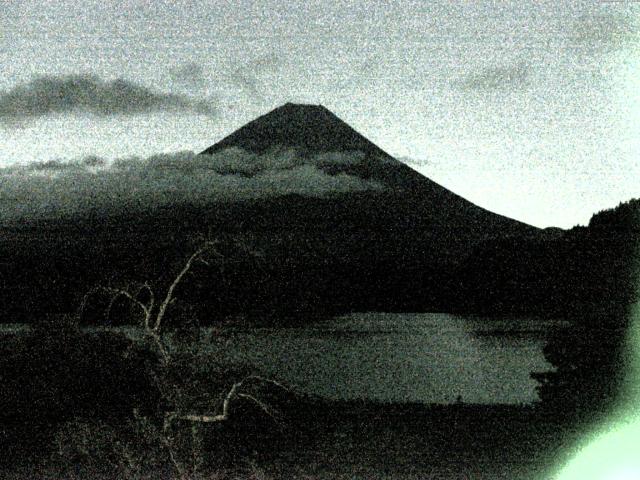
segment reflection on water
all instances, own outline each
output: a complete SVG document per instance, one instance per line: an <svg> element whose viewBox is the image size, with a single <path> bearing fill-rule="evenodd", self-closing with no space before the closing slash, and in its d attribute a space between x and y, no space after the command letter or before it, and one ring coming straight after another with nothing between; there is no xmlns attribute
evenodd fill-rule
<svg viewBox="0 0 640 480"><path fill-rule="evenodd" d="M558 323L523 319L495 319L456 316L447 314L410 314L360 313L298 328L278 329L265 328L230 334L225 348L227 359L249 363L259 368L265 373L294 385L304 391L336 399L351 399L364 398L373 400L447 403L452 402L460 395L465 402L484 403L528 403L537 399L535 388L536 382L529 378L530 371L545 371L551 368L542 355L544 340L543 332Z"/></svg>

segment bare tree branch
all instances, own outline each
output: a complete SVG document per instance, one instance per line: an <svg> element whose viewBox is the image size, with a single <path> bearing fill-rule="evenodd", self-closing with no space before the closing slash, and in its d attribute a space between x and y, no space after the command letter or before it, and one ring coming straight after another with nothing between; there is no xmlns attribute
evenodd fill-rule
<svg viewBox="0 0 640 480"><path fill-rule="evenodd" d="M238 394L238 398L243 398L251 401L254 403L263 411L277 422L279 422L278 415L275 410L270 407L265 403L259 400L254 396L249 394L241 393Z"/></svg>
<svg viewBox="0 0 640 480"><path fill-rule="evenodd" d="M91 295L99 291L105 292L111 295L106 312L110 314L115 302L122 296L142 311L144 334L152 343L159 357L158 368L151 369L150 373L162 397L171 405L174 410L165 412L162 426L154 427L154 433L168 453L169 459L180 479L189 479L200 467L202 460L198 455L198 424L224 422L230 418L233 403L238 400L245 400L258 406L261 411L278 421L278 412L255 395L242 389L252 383L270 384L288 391L288 387L274 380L256 375L250 375L232 384L222 399L221 407L219 398L214 409L221 408L220 413L198 413L192 404L193 397L183 391L172 379L172 371L174 356L170 350L171 342L163 340L163 322L170 305L176 301L176 290L198 261L210 266L209 259L204 257L204 253L225 260L224 255L216 248L219 242L207 241L190 256L168 287L160 304L156 305L156 292L148 281L138 286L137 290L106 287L96 287L85 295L80 308L79 315L84 311ZM191 431L189 447L191 454L183 456L184 427L176 429L175 421L191 422ZM124 452L126 462L132 470L134 465L128 452ZM259 256L244 245L243 251L254 256ZM134 410L134 416L138 419L138 413ZM221 262L222 267L228 262ZM148 295L142 296L143 291Z"/></svg>
<svg viewBox="0 0 640 480"><path fill-rule="evenodd" d="M137 305L143 311L145 324L145 326L151 316L151 312L150 308L127 291L122 289L117 289L106 287L102 287L103 290L113 295L107 308L106 313L107 316L110 316L112 308L115 302L120 296L124 296L126 298L135 305Z"/></svg>
<svg viewBox="0 0 640 480"><path fill-rule="evenodd" d="M179 460L176 455L176 450L173 444L173 437L170 432L171 427L173 419L173 415L166 415L163 425L163 434L160 439L166 448L169 454L170 460L177 472L178 472L179 478L187 478L187 474L186 470L182 464Z"/></svg>
<svg viewBox="0 0 640 480"><path fill-rule="evenodd" d="M258 381L275 385L285 390L289 391L288 387L274 380L255 375L251 375L233 384L225 397L222 407L222 413L218 414L193 414L179 415L175 412L169 413L166 418L182 420L194 422L207 423L213 423L229 420L232 402L237 398L244 398L255 403L266 413L273 418L277 420L277 416L274 410L264 403L259 400L254 396L246 393L239 393L239 391L247 382L254 381Z"/></svg>
<svg viewBox="0 0 640 480"><path fill-rule="evenodd" d="M213 415L205 415L189 414L187 415L182 415L176 418L182 420L194 422L205 423L213 423L220 422L228 420L228 416L223 414Z"/></svg>
<svg viewBox="0 0 640 480"><path fill-rule="evenodd" d="M78 311L78 319L80 319L88 303L89 298L93 295L99 292L103 292L111 294L111 299L105 311L105 315L107 318L110 316L113 306L119 297L123 296L134 305L140 308L144 315L145 326L148 322L152 312L153 293L150 286L146 283L142 288L148 289L151 295L152 302L148 305L146 305L128 291L124 289L102 286L97 286L88 291L84 296Z"/></svg>
<svg viewBox="0 0 640 480"><path fill-rule="evenodd" d="M275 380L257 375L252 375L245 377L242 381L244 384L245 382L254 380L259 382L271 384L280 388L286 391L290 391L291 389L287 386Z"/></svg>
<svg viewBox="0 0 640 480"><path fill-rule="evenodd" d="M167 309L173 300L174 298L174 291L192 267L195 260L200 258L203 253L215 245L215 242L205 242L205 244L191 255L168 289L165 297L159 308L154 324L153 330L157 332L160 328Z"/></svg>
<svg viewBox="0 0 640 480"><path fill-rule="evenodd" d="M142 292L143 291L148 291L149 297L147 308L149 313L148 317L150 318L151 313L155 306L155 292L151 287L148 281L142 284L138 289L135 296L137 299Z"/></svg>

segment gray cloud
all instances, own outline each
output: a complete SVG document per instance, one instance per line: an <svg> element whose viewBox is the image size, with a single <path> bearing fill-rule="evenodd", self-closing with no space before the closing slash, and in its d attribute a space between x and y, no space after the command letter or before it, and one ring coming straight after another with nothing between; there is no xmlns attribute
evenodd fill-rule
<svg viewBox="0 0 640 480"><path fill-rule="evenodd" d="M4 220L68 216L78 215L89 210L106 211L148 207L186 202L198 204L210 202L227 202L294 194L315 197L325 197L342 193L384 189L381 184L344 173L330 174L323 170L324 166L357 164L364 156L359 153L334 153L310 157L301 157L295 151L287 150L257 155L237 149L230 149L210 156L186 152L156 155L146 158L129 157L110 161L93 156L71 161L50 161L10 167L0 170L0 218Z"/></svg>
<svg viewBox="0 0 640 480"><path fill-rule="evenodd" d="M204 70L201 66L195 63L186 63L169 69L169 73L173 81L177 82L189 87L202 87L206 82L206 78Z"/></svg>
<svg viewBox="0 0 640 480"><path fill-rule="evenodd" d="M130 115L162 111L189 111L207 115L214 115L214 109L209 103L201 99L194 99L187 96L156 92L143 86L121 79L106 81L91 75L69 75L65 76L42 76L0 93L0 120L7 122L19 122L29 119L53 114L80 111L102 116L119 115Z"/></svg>
<svg viewBox="0 0 640 480"><path fill-rule="evenodd" d="M634 20L634 16L633 12L618 11L616 12L601 12L584 15L577 18L570 29L569 41L573 44L580 44L585 45L596 51L606 51L610 49L614 49L621 48L640 38L639 25Z"/></svg>
<svg viewBox="0 0 640 480"><path fill-rule="evenodd" d="M459 87L468 90L486 90L509 89L520 88L526 85L532 68L526 62L521 62L516 64L501 66L496 66L483 69L478 72L470 74L454 83Z"/></svg>
<svg viewBox="0 0 640 480"><path fill-rule="evenodd" d="M189 89L201 89L209 85L218 88L223 85L225 90L239 92L255 100L263 101L266 95L264 80L263 76L274 70L279 62L279 58L274 54L265 54L249 60L232 64L220 71L210 71L194 61L174 66L168 70L170 78L178 88Z"/></svg>
<svg viewBox="0 0 640 480"><path fill-rule="evenodd" d="M223 77L228 83L242 90L253 97L263 99L264 97L264 85L261 79L261 75L273 69L278 64L279 58L274 54L267 54L258 57L243 64Z"/></svg>
<svg viewBox="0 0 640 480"><path fill-rule="evenodd" d="M418 158L408 157L404 156L406 157L399 157L396 159L407 165L417 167L422 167L433 164L433 161L422 158Z"/></svg>

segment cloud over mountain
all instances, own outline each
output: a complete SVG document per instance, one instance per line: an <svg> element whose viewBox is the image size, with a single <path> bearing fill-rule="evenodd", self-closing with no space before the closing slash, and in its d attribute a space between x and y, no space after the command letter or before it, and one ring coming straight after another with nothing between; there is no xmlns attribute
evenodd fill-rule
<svg viewBox="0 0 640 480"><path fill-rule="evenodd" d="M68 216L81 214L90 210L104 211L143 208L188 202L198 204L247 200L293 194L314 197L324 197L344 193L384 189L382 184L344 173L329 174L322 167L354 165L364 158L360 153L330 153L307 157L300 156L295 150L285 150L258 155L234 148L210 155L181 152L155 155L147 158L134 157L108 160L93 156L71 161L56 160L10 167L0 170L0 218L4 220Z"/></svg>
<svg viewBox="0 0 640 480"><path fill-rule="evenodd" d="M45 76L37 77L28 82L20 84L9 90L0 93L0 121L11 123L59 113L69 113L75 111L85 112L101 116L122 115L131 115L163 111L188 111L206 115L213 115L215 111L214 107L206 101L176 94L157 92L144 86L122 79L107 81L92 75L66 75L64 76Z"/></svg>

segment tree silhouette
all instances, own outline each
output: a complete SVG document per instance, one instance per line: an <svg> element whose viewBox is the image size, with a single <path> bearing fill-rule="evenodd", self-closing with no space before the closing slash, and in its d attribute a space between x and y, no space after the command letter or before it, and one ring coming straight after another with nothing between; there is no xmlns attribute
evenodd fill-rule
<svg viewBox="0 0 640 480"><path fill-rule="evenodd" d="M565 275L556 279L555 287L564 293L562 297L572 322L570 327L552 333L544 350L545 358L555 367L555 371L531 374L539 382L538 391L543 406L564 414L573 414L584 419L592 419L607 411L621 400L623 382L630 365L630 349L639 347L628 344L631 315L631 308L637 297L638 267L640 240L640 200L634 200L594 215L587 228L578 228L566 233L562 241L570 245L562 259Z"/></svg>
<svg viewBox="0 0 640 480"><path fill-rule="evenodd" d="M200 426L207 424L214 424L230 420L235 402L242 401L252 403L262 412L274 420L278 419L279 413L259 397L255 390L259 385L272 385L288 391L284 385L272 379L253 374L248 374L230 382L224 371L211 372L201 365L216 365L218 358L206 358L206 352L196 352L190 345L183 349L179 342L171 341L167 328L170 307L177 301L177 292L197 263L209 266L215 261L223 261L225 257L221 250L219 241L206 241L191 255L163 292L148 282L124 288L98 286L86 294L80 308L80 316L94 296L99 293L107 294L109 301L106 308L107 318L114 304L120 299L128 301L137 312L143 335L158 360L150 373L160 394L161 420L159 424L136 410L134 414L147 440L157 441L166 452L179 479L193 478L203 464L202 440ZM227 390L220 396L218 391L222 388ZM127 457L134 458L130 450ZM251 252L245 246L244 251Z"/></svg>

